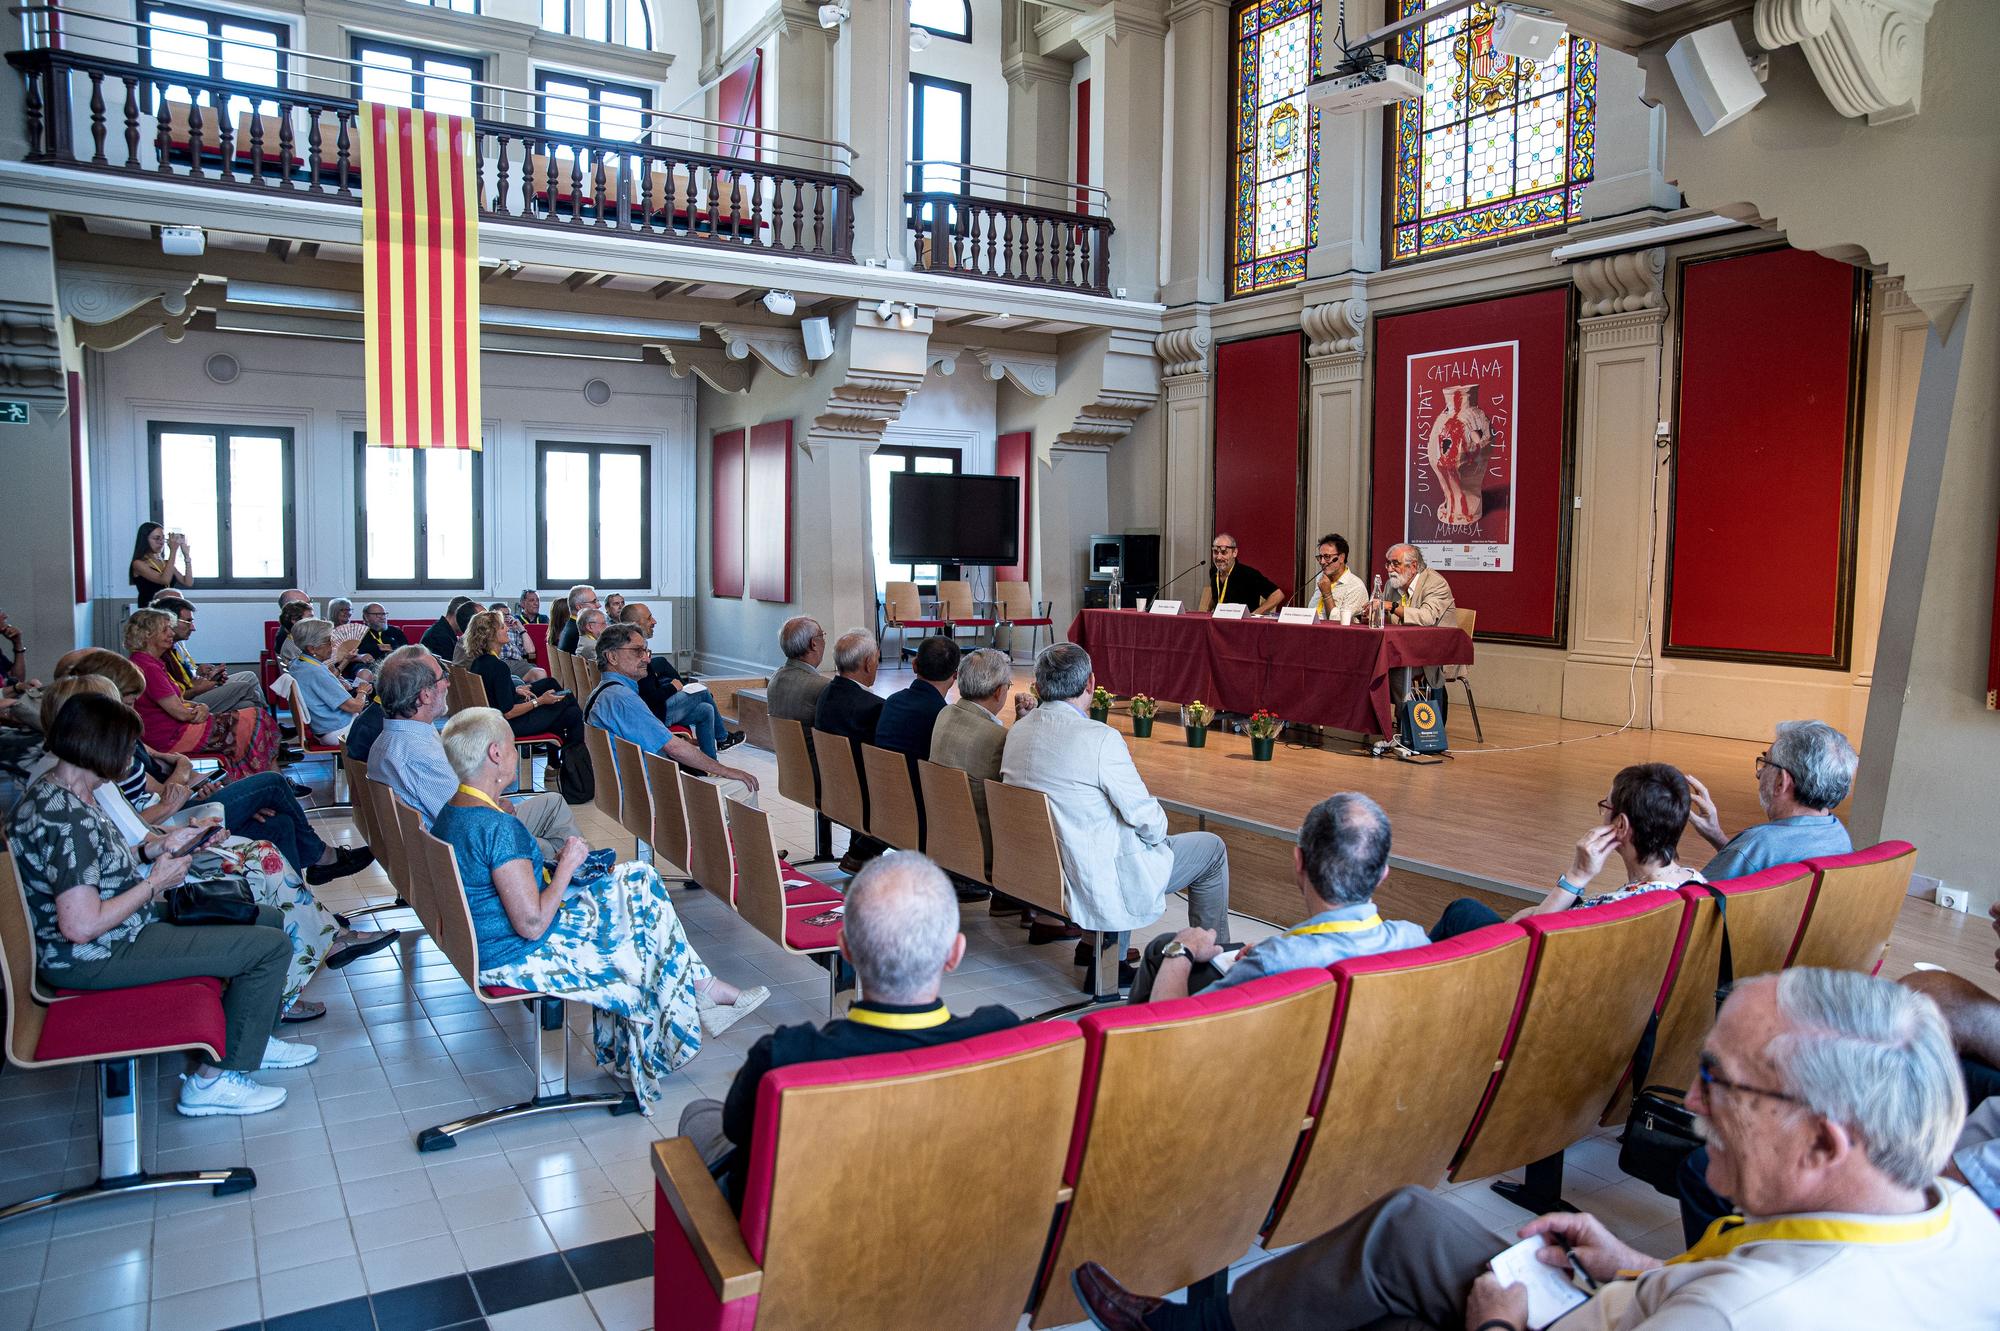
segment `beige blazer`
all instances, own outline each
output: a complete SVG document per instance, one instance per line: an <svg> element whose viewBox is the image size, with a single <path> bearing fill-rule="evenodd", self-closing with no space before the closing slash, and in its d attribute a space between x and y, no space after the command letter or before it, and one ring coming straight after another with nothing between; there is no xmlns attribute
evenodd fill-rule
<svg viewBox="0 0 2000 1331"><path fill-rule="evenodd" d="M931 739L930 761L967 772L983 838L990 855L991 844L987 813L985 780L1001 780L1002 755L1007 734L1007 729L980 704L961 698L938 713L934 721Z"/></svg>
<svg viewBox="0 0 2000 1331"><path fill-rule="evenodd" d="M1447 581L1436 570L1424 568L1400 597L1405 607L1401 623L1420 626L1455 625L1455 601Z"/></svg>

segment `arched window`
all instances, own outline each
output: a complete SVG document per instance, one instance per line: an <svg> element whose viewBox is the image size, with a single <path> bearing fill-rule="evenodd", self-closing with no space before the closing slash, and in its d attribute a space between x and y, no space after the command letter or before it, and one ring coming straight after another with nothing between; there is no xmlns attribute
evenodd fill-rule
<svg viewBox="0 0 2000 1331"><path fill-rule="evenodd" d="M970 0L910 0L909 8L910 24L926 29L936 35L969 43L972 39Z"/></svg>
<svg viewBox="0 0 2000 1331"><path fill-rule="evenodd" d="M650 0L626 0L624 7L624 22L622 41L626 46L642 50L651 50L653 46L653 29Z"/></svg>
<svg viewBox="0 0 2000 1331"><path fill-rule="evenodd" d="M1395 106L1390 259L1398 262L1567 225L1581 214L1581 196L1594 171L1596 67L1595 42L1566 36L1548 60L1536 63L1502 56L1492 50L1493 6L1479 3L1404 33L1396 58L1424 78L1423 96ZM1398 17L1420 12L1424 0L1398 0Z"/></svg>
<svg viewBox="0 0 2000 1331"><path fill-rule="evenodd" d="M1304 279L1306 254L1317 239L1316 191L1319 175L1317 116L1306 104L1306 87L1320 70L1321 10L1317 0L1252 0L1234 12L1232 28L1232 176L1228 292L1232 297L1289 285Z"/></svg>

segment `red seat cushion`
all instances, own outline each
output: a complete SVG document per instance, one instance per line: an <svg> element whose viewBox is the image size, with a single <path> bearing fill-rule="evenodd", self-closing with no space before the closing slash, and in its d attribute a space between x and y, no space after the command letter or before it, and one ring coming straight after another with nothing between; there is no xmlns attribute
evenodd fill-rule
<svg viewBox="0 0 2000 1331"><path fill-rule="evenodd" d="M914 619L910 620L887 620L888 627L913 628L941 628L947 626L947 621L939 619Z"/></svg>
<svg viewBox="0 0 2000 1331"><path fill-rule="evenodd" d="M58 1000L50 1004L35 1052L36 1059L50 1061L122 1057L137 1051L205 1045L217 1059L227 1054L226 1027L220 1001L221 982L200 976L123 989L96 991L59 991Z"/></svg>
<svg viewBox="0 0 2000 1331"><path fill-rule="evenodd" d="M785 892L787 906L822 905L836 904L845 898L839 890L780 860L781 881Z"/></svg>
<svg viewBox="0 0 2000 1331"><path fill-rule="evenodd" d="M502 985L481 985L480 990L487 998L499 999L534 996L532 991L525 990Z"/></svg>
<svg viewBox="0 0 2000 1331"><path fill-rule="evenodd" d="M992 627L996 625L997 621L991 618L961 618L951 621L952 626L960 628L987 627Z"/></svg>
<svg viewBox="0 0 2000 1331"><path fill-rule="evenodd" d="M839 920L823 925L809 924L808 920L823 912L827 903L819 902L797 905L787 902L785 940L787 948L802 951L813 951L829 949L837 946L842 926Z"/></svg>
<svg viewBox="0 0 2000 1331"><path fill-rule="evenodd" d="M554 734L544 732L514 737L517 745L531 743L542 743L556 745L560 745L560 737Z"/></svg>
<svg viewBox="0 0 2000 1331"><path fill-rule="evenodd" d="M1016 618L1005 622L1018 626L1052 626L1053 620L1048 617L1040 617L1036 618Z"/></svg>

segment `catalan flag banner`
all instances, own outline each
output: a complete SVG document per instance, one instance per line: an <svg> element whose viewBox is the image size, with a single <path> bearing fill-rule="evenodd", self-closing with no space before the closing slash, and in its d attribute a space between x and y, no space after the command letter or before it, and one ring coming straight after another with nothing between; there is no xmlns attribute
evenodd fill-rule
<svg viewBox="0 0 2000 1331"><path fill-rule="evenodd" d="M477 146L471 117L365 102L360 103L367 436L370 445L389 447L481 449L479 291L475 170Z"/></svg>

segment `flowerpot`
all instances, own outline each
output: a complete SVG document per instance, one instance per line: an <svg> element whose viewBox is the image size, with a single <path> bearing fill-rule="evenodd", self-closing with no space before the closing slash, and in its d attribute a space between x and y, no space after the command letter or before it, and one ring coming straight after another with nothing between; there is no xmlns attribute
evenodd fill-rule
<svg viewBox="0 0 2000 1331"><path fill-rule="evenodd" d="M1207 730L1206 726L1197 726L1190 725L1184 726L1184 730L1188 747L1205 747Z"/></svg>
<svg viewBox="0 0 2000 1331"><path fill-rule="evenodd" d="M1092 706L1088 712L1090 719L1100 722L1107 721L1110 710L1108 706L1102 707Z"/></svg>
<svg viewBox="0 0 2000 1331"><path fill-rule="evenodd" d="M1136 717L1132 717L1132 733L1134 737L1142 738L1151 737L1154 721L1153 717Z"/></svg>
<svg viewBox="0 0 2000 1331"><path fill-rule="evenodd" d="M1273 759L1276 736L1258 738L1253 736L1250 741L1252 760L1267 762Z"/></svg>

